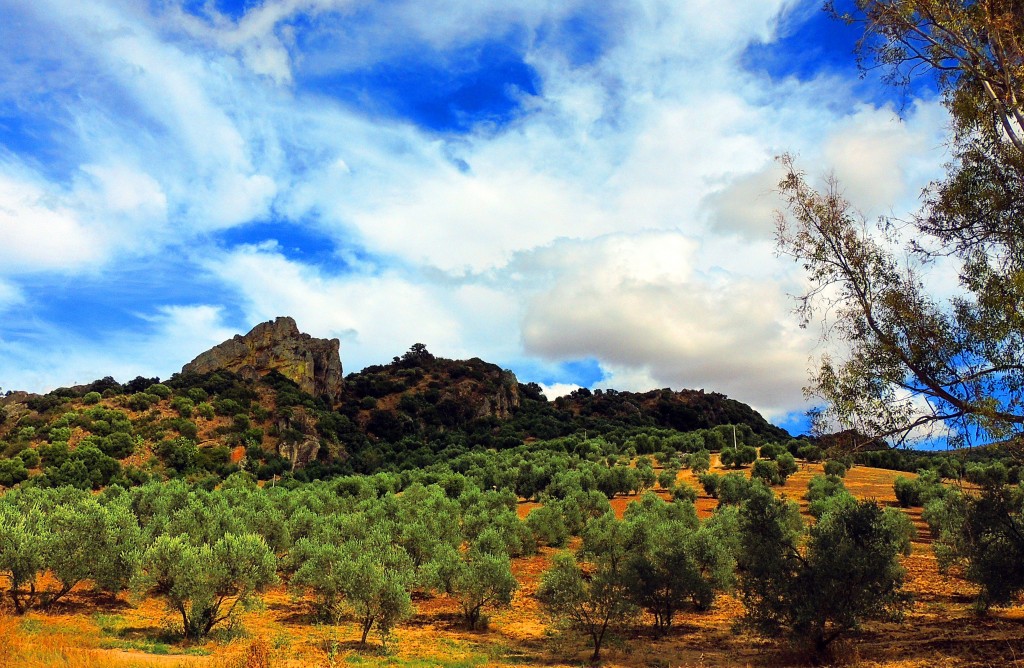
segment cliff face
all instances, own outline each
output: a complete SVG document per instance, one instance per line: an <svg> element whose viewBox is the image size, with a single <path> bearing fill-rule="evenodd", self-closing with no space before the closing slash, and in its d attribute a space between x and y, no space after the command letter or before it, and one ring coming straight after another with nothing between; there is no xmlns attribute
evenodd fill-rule
<svg viewBox="0 0 1024 668"><path fill-rule="evenodd" d="M279 317L274 320L259 324L244 336L238 335L201 354L181 369L183 374L193 373L201 374L223 369L237 373L243 377L255 379L275 370L295 382L305 392L337 402L342 394L342 366L339 353L341 342L337 339L318 339L299 331L293 318Z"/></svg>
<svg viewBox="0 0 1024 668"><path fill-rule="evenodd" d="M495 417L501 420L506 420L511 418L514 409L519 407L520 403L519 384L517 378L511 371L502 370L498 376L497 386L492 394L483 396L479 403L476 416L481 418L490 417Z"/></svg>

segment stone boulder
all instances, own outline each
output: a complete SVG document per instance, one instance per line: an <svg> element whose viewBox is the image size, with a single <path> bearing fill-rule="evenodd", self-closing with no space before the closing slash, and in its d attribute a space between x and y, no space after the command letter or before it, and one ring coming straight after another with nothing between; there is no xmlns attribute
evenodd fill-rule
<svg viewBox="0 0 1024 668"><path fill-rule="evenodd" d="M277 371L294 382L305 392L335 402L341 398L343 381L339 339L318 339L300 332L292 317L279 317L274 320L259 324L244 336L237 335L201 354L182 368L182 374L194 373L203 374L218 370L229 370L247 378L256 379L272 371Z"/></svg>

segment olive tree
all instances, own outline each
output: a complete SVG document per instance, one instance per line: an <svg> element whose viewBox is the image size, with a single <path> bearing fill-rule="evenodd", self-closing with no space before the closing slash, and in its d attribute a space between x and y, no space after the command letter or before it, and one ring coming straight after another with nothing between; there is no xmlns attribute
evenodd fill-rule
<svg viewBox="0 0 1024 668"><path fill-rule="evenodd" d="M656 630L663 632L670 628L676 612L686 607L705 611L712 603L716 593L732 584L734 560L727 546L719 539L711 520L701 523L698 519L693 504L688 502L666 503L655 497L647 497L642 502L631 505L627 513L628 549L622 567L630 598L635 603L652 614Z"/></svg>
<svg viewBox="0 0 1024 668"><path fill-rule="evenodd" d="M865 619L894 619L902 613L908 601L901 591L904 573L897 557L908 553L913 529L909 519L897 509L883 509L876 501L859 501L848 495L836 495L813 528L805 529L795 504L775 497L768 488L755 487L740 513L741 546L739 552L740 592L746 611L744 621L758 632L775 637L782 633L797 642L806 642L817 655L824 655L834 640L858 628Z"/></svg>
<svg viewBox="0 0 1024 668"><path fill-rule="evenodd" d="M545 611L555 624L565 624L590 636L593 649L591 660L595 662L600 661L600 652L609 628L626 620L636 608L627 596L625 581L620 574L610 569L607 564L601 565L588 577L571 553L561 552L554 557L551 568L544 572L536 594Z"/></svg>
<svg viewBox="0 0 1024 668"><path fill-rule="evenodd" d="M511 570L510 557L505 553L489 551L476 545L469 549L452 579L452 592L461 606L464 619L471 630L476 629L482 618L482 610L485 605L506 605L510 603L514 592L519 586Z"/></svg>
<svg viewBox="0 0 1024 668"><path fill-rule="evenodd" d="M268 586L277 582L276 559L261 536L253 534L227 534L213 543L194 544L184 536L169 536L165 534L158 537L142 556L140 575L136 582L137 590L165 599L168 608L181 616L184 638L192 640L203 638L218 624L230 618L239 605L245 606Z"/></svg>

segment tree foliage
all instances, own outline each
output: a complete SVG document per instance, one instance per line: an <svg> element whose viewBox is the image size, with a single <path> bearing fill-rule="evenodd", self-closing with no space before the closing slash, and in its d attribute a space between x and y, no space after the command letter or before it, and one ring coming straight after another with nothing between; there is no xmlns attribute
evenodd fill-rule
<svg viewBox="0 0 1024 668"><path fill-rule="evenodd" d="M788 215L779 214L778 250L804 265L813 286L799 303L805 323L821 310L833 315L828 331L844 343L847 353L823 356L808 390L828 402L821 418L875 437L891 437L897 444L919 430L942 425L954 428L954 440L997 439L1024 432L1024 109L1024 56L1022 52L1024 14L1015 0L960 2L953 0L857 0L855 11L839 16L864 28L860 51L864 65L885 67L892 81L903 85L918 77L930 77L941 92L951 120L951 161L947 174L924 191L921 208L909 222L887 221L874 231L841 195L841 185L831 179L821 191L812 186L790 157L781 158L787 174L779 186L788 203ZM959 289L952 298L942 297L921 267L935 261L950 263L959 271Z"/></svg>
<svg viewBox="0 0 1024 668"><path fill-rule="evenodd" d="M248 604L254 595L277 582L276 559L261 536L253 534L227 534L213 543L194 544L184 536L170 536L163 534L143 554L140 577L136 585L140 590L165 599L169 608L181 617L185 639L202 639L218 624L230 618L238 606Z"/></svg>
<svg viewBox="0 0 1024 668"><path fill-rule="evenodd" d="M908 602L901 589L904 573L897 556L909 553L912 525L905 515L894 509L883 509L875 501L859 501L846 494L833 496L816 524L806 531L795 504L775 497L766 487L756 487L740 513L741 546L739 551L740 593L746 609L745 622L766 635L784 633L796 641L808 643L817 654L824 654L835 639L857 628L863 620L896 618Z"/></svg>

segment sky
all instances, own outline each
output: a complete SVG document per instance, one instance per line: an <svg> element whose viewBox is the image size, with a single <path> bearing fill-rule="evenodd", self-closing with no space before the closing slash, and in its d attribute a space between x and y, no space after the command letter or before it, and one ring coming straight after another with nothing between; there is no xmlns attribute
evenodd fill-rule
<svg viewBox="0 0 1024 668"><path fill-rule="evenodd" d="M788 151L814 179L834 173L848 198L867 218L912 211L922 187L942 173L946 113L927 85L900 92L857 70L853 53L857 30L826 17L818 3L791 0L159 0L0 0L0 388L45 391L102 377L169 376L208 347L276 316L289 315L310 335L339 338L345 373L391 360L419 341L438 357L487 359L545 387L550 398L578 387L630 390L704 388L750 404L774 422L799 432L809 403L802 393L813 357L824 350L819 330L799 327L792 298L806 287L801 267L775 254L773 212L779 208L777 156Z"/></svg>

